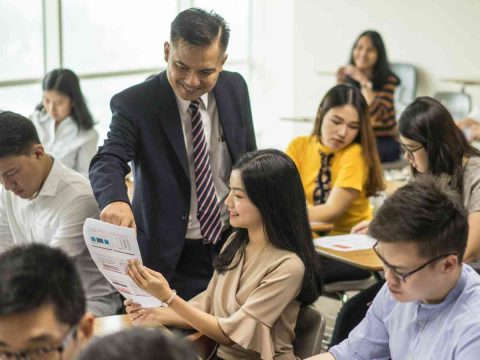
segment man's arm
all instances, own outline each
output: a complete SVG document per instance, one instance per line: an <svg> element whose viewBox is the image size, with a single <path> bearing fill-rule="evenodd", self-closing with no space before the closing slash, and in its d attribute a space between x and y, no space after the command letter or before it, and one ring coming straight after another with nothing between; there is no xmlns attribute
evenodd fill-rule
<svg viewBox="0 0 480 360"><path fill-rule="evenodd" d="M122 100L118 94L111 100L112 120L109 133L106 140L92 160L89 175L93 190L98 203L102 211L100 218L104 221L118 225L124 226L135 227L134 217L131 209L125 182L125 177L130 170L128 163L134 159L137 140L137 129L132 117L122 104Z"/></svg>

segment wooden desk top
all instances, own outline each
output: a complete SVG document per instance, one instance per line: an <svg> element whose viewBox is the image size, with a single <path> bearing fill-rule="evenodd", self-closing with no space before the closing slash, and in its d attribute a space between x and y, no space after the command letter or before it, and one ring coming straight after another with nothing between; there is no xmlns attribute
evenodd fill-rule
<svg viewBox="0 0 480 360"><path fill-rule="evenodd" d="M327 232L332 230L334 226L332 223L318 222L310 222L310 226L312 231L319 232Z"/></svg>
<svg viewBox="0 0 480 360"><path fill-rule="evenodd" d="M387 195L388 196L392 195L397 189L407 184L409 182L405 180L387 180L386 182L385 180L386 187L385 191Z"/></svg>
<svg viewBox="0 0 480 360"><path fill-rule="evenodd" d="M133 325L130 320L126 314L122 315L117 315L102 317L95 318L94 323L94 327L93 336L103 336L119 331L133 327Z"/></svg>
<svg viewBox="0 0 480 360"><path fill-rule="evenodd" d="M382 271L383 267L382 263L375 253L373 249L352 251L347 252L337 251L330 249L320 247L316 246L317 252L322 255L357 267L365 270L374 271Z"/></svg>

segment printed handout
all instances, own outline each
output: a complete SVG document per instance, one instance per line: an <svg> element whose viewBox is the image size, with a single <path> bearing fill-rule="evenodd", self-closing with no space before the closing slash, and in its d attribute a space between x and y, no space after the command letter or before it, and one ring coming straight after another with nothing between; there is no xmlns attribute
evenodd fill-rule
<svg viewBox="0 0 480 360"><path fill-rule="evenodd" d="M83 233L86 244L91 256L98 268L106 279L126 298L145 307L151 307L162 306L162 302L147 293L138 287L129 276L125 270L129 259L138 259L142 261L136 235L135 229L118 226L103 222L95 219L90 218L86 220L83 229Z"/></svg>
<svg viewBox="0 0 480 360"><path fill-rule="evenodd" d="M323 248L346 252L351 251L371 249L375 243L375 240L367 235L353 234L345 234L347 235L330 236L320 237L313 240L315 245Z"/></svg>

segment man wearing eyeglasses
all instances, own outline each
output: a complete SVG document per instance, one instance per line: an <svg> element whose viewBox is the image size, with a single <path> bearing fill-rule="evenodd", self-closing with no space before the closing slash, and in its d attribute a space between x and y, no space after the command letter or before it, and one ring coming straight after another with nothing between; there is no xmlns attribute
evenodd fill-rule
<svg viewBox="0 0 480 360"><path fill-rule="evenodd" d="M461 263L466 245L468 226L465 210L457 193L449 188L447 179L422 175L393 194L379 210L369 228L369 234L378 241L374 248L384 265L386 283L375 298L364 319L349 335L348 339L333 347L326 353L310 358L311 360L332 359L340 360L347 359L455 359L468 360L478 359L480 354L480 277L469 265Z"/></svg>
<svg viewBox="0 0 480 360"><path fill-rule="evenodd" d="M93 315L86 313L86 301L84 291L76 267L70 258L60 250L39 244L14 247L0 254L0 359L53 360L61 359L66 360L73 359L89 340L93 332Z"/></svg>

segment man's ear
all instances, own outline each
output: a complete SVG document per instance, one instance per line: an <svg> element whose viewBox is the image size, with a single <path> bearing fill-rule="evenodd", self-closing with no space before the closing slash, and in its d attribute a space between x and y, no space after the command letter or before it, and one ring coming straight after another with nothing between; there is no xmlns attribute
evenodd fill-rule
<svg viewBox="0 0 480 360"><path fill-rule="evenodd" d="M32 147L32 154L38 159L45 155L45 150L42 144L34 144Z"/></svg>
<svg viewBox="0 0 480 360"><path fill-rule="evenodd" d="M445 260L443 263L443 271L447 273L449 273L457 269L459 265L458 256L456 255L449 255Z"/></svg>
<svg viewBox="0 0 480 360"><path fill-rule="evenodd" d="M221 64L222 69L223 71L223 67L228 57L228 54L226 53L222 55L223 59L222 57Z"/></svg>
<svg viewBox="0 0 480 360"><path fill-rule="evenodd" d="M83 346L87 344L90 339L93 335L95 318L94 318L93 314L87 312L80 320L78 327L77 335Z"/></svg>
<svg viewBox="0 0 480 360"><path fill-rule="evenodd" d="M165 62L169 63L168 62L170 51L170 45L168 41L165 41L164 46L164 58Z"/></svg>

